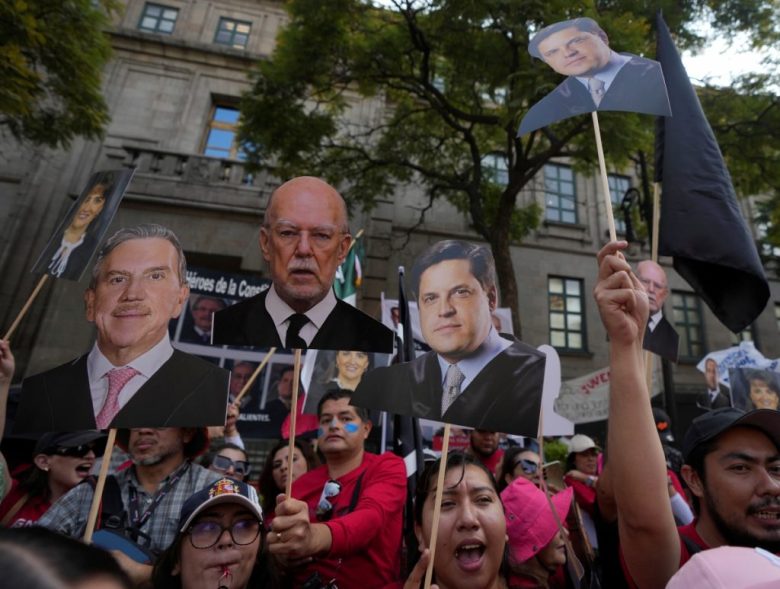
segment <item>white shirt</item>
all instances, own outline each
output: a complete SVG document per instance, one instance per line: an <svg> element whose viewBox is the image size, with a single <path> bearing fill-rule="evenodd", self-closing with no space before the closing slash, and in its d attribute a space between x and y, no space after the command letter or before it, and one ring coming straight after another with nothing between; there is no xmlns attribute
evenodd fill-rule
<svg viewBox="0 0 780 589"><path fill-rule="evenodd" d="M663 313L662 309L657 312L649 317L648 324L648 328L652 333L656 327L663 317Z"/></svg>
<svg viewBox="0 0 780 589"><path fill-rule="evenodd" d="M631 56L621 55L613 51L607 65L592 76L584 77L577 76L577 79L584 85L586 89L589 89L588 81L591 77L599 79L605 83L604 90L604 94L608 91L611 84L620 70L631 58Z"/></svg>
<svg viewBox="0 0 780 589"><path fill-rule="evenodd" d="M500 336L492 325L488 335L481 345L474 351L472 355L457 362L456 364L465 377L460 387L461 392L465 390L469 384L473 381L486 365L505 349L512 345L512 342ZM442 388L444 385L447 369L451 364L437 354L442 376Z"/></svg>
<svg viewBox="0 0 780 589"><path fill-rule="evenodd" d="M337 304L337 300L331 288L325 297L313 307L303 314L310 320L307 324L302 327L299 334L309 347L315 336ZM268 291L265 301L266 308L272 319L279 335L280 340L285 344L287 331L290 316L297 312L281 299L272 284Z"/></svg>
<svg viewBox="0 0 780 589"><path fill-rule="evenodd" d="M170 359L174 351L169 338L167 330L164 337L152 348L126 365L140 372L127 382L120 392L118 402L121 409L162 365ZM111 370L122 366L115 366L102 354L96 341L87 358L87 368L93 406L96 417L106 401L109 386L107 373Z"/></svg>

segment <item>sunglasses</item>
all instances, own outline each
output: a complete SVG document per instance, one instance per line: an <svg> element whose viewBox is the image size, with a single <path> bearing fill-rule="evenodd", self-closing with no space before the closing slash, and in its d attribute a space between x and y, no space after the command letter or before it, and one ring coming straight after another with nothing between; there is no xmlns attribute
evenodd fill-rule
<svg viewBox="0 0 780 589"><path fill-rule="evenodd" d="M199 549L206 549L216 545L224 531L228 530L232 540L237 545L248 545L255 541L260 533L261 526L261 522L255 518L245 519L234 522L231 526L226 527L214 521L203 521L195 523L190 527L189 532L190 541L193 547Z"/></svg>
<svg viewBox="0 0 780 589"><path fill-rule="evenodd" d="M239 460L234 461L224 456L218 455L213 458L212 465L213 468L222 472L225 472L232 467L235 474L241 476L245 476L249 474L251 467L249 461Z"/></svg>
<svg viewBox="0 0 780 589"><path fill-rule="evenodd" d="M91 444L82 444L77 446L67 447L53 447L45 449L42 453L49 455L56 455L65 457L84 458L90 451L95 452L95 445L90 443Z"/></svg>
<svg viewBox="0 0 780 589"><path fill-rule="evenodd" d="M525 459L521 459L514 463L514 468L513 470L520 466L525 474L533 474L537 473L539 468L539 464L531 460Z"/></svg>
<svg viewBox="0 0 780 589"><path fill-rule="evenodd" d="M332 480L328 480L325 484L320 498L318 502L316 512L317 518L321 521L326 521L331 518L333 511L333 505L330 500L338 495L341 490L341 485L338 481Z"/></svg>

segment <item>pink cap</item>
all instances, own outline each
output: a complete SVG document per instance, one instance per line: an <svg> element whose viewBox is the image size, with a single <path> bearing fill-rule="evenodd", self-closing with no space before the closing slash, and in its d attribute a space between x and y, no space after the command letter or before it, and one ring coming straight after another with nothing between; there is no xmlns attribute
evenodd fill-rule
<svg viewBox="0 0 780 589"><path fill-rule="evenodd" d="M686 589L693 587L708 589L777 589L780 585L780 558L760 548L725 546L703 551L694 555L671 579L666 589Z"/></svg>
<svg viewBox="0 0 780 589"><path fill-rule="evenodd" d="M529 559L539 552L552 541L558 531L558 526L545 494L530 481L522 477L518 477L500 494L505 508L510 550L517 563L521 563ZM550 497L552 503L562 523L566 519L572 500L573 490L568 488Z"/></svg>

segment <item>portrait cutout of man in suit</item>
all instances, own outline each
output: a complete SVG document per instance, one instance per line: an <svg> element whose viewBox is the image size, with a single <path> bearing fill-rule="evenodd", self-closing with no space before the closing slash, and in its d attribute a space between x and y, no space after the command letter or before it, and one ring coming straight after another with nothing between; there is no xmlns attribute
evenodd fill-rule
<svg viewBox="0 0 780 589"><path fill-rule="evenodd" d="M337 269L348 253L352 239L349 233L346 204L335 188L315 177L297 177L283 184L271 195L260 231L260 247L270 270L272 285L268 290L215 314L213 324L213 344L220 345L271 347L290 349L327 349L391 353L393 345L393 334L391 330L349 304L337 299L332 288Z"/></svg>
<svg viewBox="0 0 780 589"><path fill-rule="evenodd" d="M529 54L542 60L557 73L567 76L566 80L529 109L521 123L518 134L522 135L570 117L594 111L626 111L662 116L672 116L662 70L658 62L629 54L618 54L609 47L607 35L593 19L583 17L553 24L539 31L529 42Z"/></svg>
<svg viewBox="0 0 780 589"><path fill-rule="evenodd" d="M511 337L499 334L493 325L492 314L498 304L494 259L486 247L455 240L435 243L416 260L412 273L413 289L417 298L423 337L432 350L410 362L376 369L365 374L352 398L353 405L471 427L534 437L537 436L546 360L543 353Z"/></svg>
<svg viewBox="0 0 780 589"><path fill-rule="evenodd" d="M718 381L718 363L712 358L708 358L705 362L705 378L707 390L700 393L697 397L696 403L698 407L708 410L731 406L729 389Z"/></svg>
<svg viewBox="0 0 780 589"><path fill-rule="evenodd" d="M673 362L678 362L679 336L673 327L663 315L663 305L669 294L667 275L661 266L650 260L644 260L638 264L636 270L637 276L644 286L648 294L650 314L643 342L643 348Z"/></svg>
<svg viewBox="0 0 780 589"><path fill-rule="evenodd" d="M151 427L193 427L225 424L229 373L209 362L173 349L169 339L168 322L180 314L189 294L186 278L186 263L180 243L172 231L157 224L121 229L108 240L98 255L85 296L86 318L97 327L97 340L88 354L50 370L25 379L14 428L17 433L93 429Z"/></svg>
<svg viewBox="0 0 780 589"><path fill-rule="evenodd" d="M190 317L185 317L184 323L179 337L180 341L208 345L210 345L213 315L226 307L225 301L223 299L206 295L200 295L195 297L190 307Z"/></svg>

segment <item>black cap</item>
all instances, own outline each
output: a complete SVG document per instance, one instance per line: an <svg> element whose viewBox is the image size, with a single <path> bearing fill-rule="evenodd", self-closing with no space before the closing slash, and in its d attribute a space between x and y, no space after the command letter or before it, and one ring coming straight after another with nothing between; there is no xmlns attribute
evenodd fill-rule
<svg viewBox="0 0 780 589"><path fill-rule="evenodd" d="M727 430L739 426L753 427L760 430L772 440L776 447L780 450L780 411L769 409L760 409L746 413L738 408L727 407L709 411L693 420L683 440L682 449L684 458L687 462L692 452L701 444L711 440Z"/></svg>
<svg viewBox="0 0 780 589"><path fill-rule="evenodd" d="M106 434L100 431L92 430L87 431L65 432L49 432L42 435L37 442L34 449L33 456L40 454L45 454L52 452L58 448L73 448L85 444L96 442L94 451L96 456L101 456L105 448Z"/></svg>
<svg viewBox="0 0 780 589"><path fill-rule="evenodd" d="M667 413L662 409L658 407L653 407L652 410L657 430L662 441L666 443L670 443L674 442L674 437L671 430L671 421Z"/></svg>

